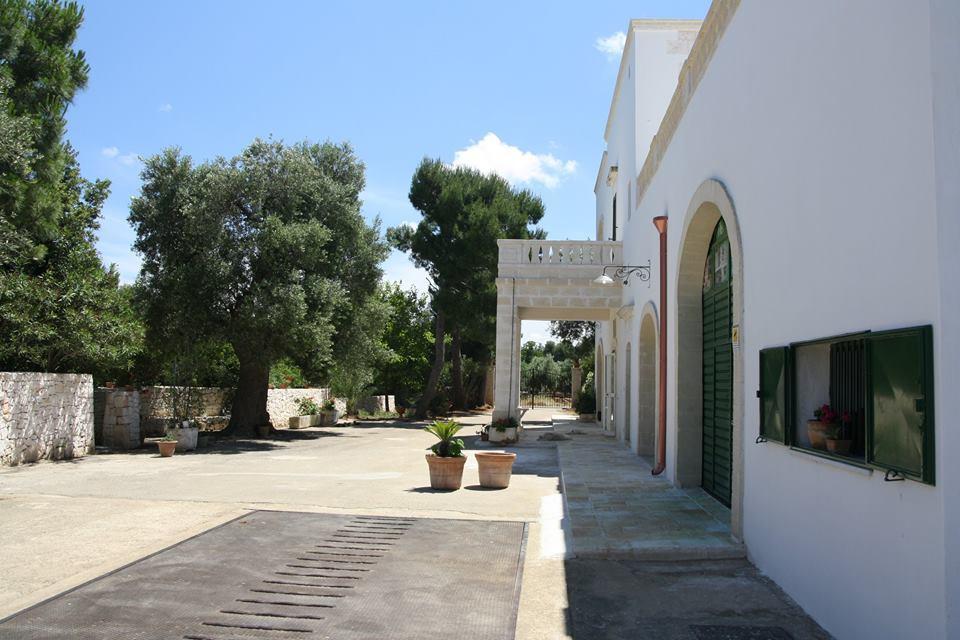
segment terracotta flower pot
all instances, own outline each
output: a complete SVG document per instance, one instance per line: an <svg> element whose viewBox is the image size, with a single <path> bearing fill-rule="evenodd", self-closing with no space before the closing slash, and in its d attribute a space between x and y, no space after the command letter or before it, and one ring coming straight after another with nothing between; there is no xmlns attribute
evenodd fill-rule
<svg viewBox="0 0 960 640"><path fill-rule="evenodd" d="M176 449L177 441L173 440L169 441L161 441L163 440L157 442L159 453L161 457L172 457Z"/></svg>
<svg viewBox="0 0 960 640"><path fill-rule="evenodd" d="M807 422L808 436L812 447L816 449L823 450L827 450L826 437L826 433L831 425L815 420L811 420Z"/></svg>
<svg viewBox="0 0 960 640"><path fill-rule="evenodd" d="M257 432L260 438L264 438L269 437L272 429L271 425L268 424L264 425L257 425Z"/></svg>
<svg viewBox="0 0 960 640"><path fill-rule="evenodd" d="M833 453L845 455L849 454L852 444L852 440L846 439L840 439L826 438L826 444L827 450Z"/></svg>
<svg viewBox="0 0 960 640"><path fill-rule="evenodd" d="M475 456L477 460L479 469L479 477L481 486L488 488L508 488L512 472L512 467L516 458L516 453L486 452L477 452Z"/></svg>
<svg viewBox="0 0 960 640"><path fill-rule="evenodd" d="M440 457L433 454L428 454L425 456L428 463L430 475L430 485L432 489L455 490L461 488L463 471L466 460L466 456L448 457Z"/></svg>

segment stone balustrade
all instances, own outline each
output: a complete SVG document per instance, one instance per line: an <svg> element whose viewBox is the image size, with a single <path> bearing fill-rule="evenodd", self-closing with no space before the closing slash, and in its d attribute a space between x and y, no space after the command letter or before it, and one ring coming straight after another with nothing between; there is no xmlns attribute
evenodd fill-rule
<svg viewBox="0 0 960 640"><path fill-rule="evenodd" d="M622 258L622 243L618 241L499 240L499 264L506 265L573 267L620 265Z"/></svg>

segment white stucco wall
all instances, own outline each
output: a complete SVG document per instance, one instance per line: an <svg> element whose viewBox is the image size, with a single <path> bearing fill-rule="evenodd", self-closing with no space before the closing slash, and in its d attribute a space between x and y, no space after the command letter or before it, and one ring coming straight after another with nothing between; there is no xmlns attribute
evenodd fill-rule
<svg viewBox="0 0 960 640"><path fill-rule="evenodd" d="M740 340L744 357L743 534L752 560L837 638L947 638L947 611L951 611L950 636L956 637L958 605L958 472L946 467L960 449L956 433L946 433L960 402L947 386L957 379L957 259L955 254L957 203L957 147L956 61L935 64L932 72L953 77L935 91L931 82L931 50L955 53L956 5L935 1L935 10L951 21L932 42L929 4L850 0L840 3L741 3L638 209L623 235L626 260L656 257L652 216L670 215L668 382L668 461L676 460L676 342L677 328L675 279L687 205L701 183L713 177L727 186L736 210L743 249L744 314ZM823 460L771 443L754 445L758 429L758 353L761 348L866 329L879 330L930 323L934 324L938 482L934 488L917 482L884 483L882 475ZM639 307L658 295L656 276L650 289L632 287L623 300ZM934 146L934 131L954 136L942 148Z"/></svg>
<svg viewBox="0 0 960 640"><path fill-rule="evenodd" d="M695 37L700 21L634 20L629 27L630 36L625 47L605 136L607 146L599 172L595 191L597 204L597 229L603 228L603 240L612 236L612 199L617 194L617 238L630 240L623 245L623 264L644 265L650 260L655 273L658 253L658 240L649 215L637 215L635 178L647 155L650 145L673 94L681 68ZM624 439L626 422L623 413L627 404L634 409L639 406L638 384L626 388L627 344L637 345L643 303L658 292L656 279L644 284L633 277L626 288L623 305L634 305L634 314L618 319L617 340L613 334L613 322L600 323L597 337L603 340L605 354L616 353L617 379L615 397L619 438ZM639 360L638 349L633 345L630 354L631 371L636 373ZM613 184L607 186L606 177L611 166L618 166L618 175ZM633 420L630 442L633 449L637 442L637 422ZM602 397L598 397L598 407L602 407ZM633 374L632 383L639 380Z"/></svg>
<svg viewBox="0 0 960 640"><path fill-rule="evenodd" d="M936 181L938 257L940 306L940 322L938 340L940 365L936 391L938 397L950 400L955 397L956 380L960 380L960 287L956 281L960 270L960 254L957 250L957 242L960 238L960 148L960 41L960 4L953 0L932 0L930 17L931 33L933 139ZM958 407L953 399L952 413L940 414L942 427L939 434L939 475L944 496L945 580L946 588L947 638L960 638L960 502L960 467L947 452L960 452L960 430L952 423Z"/></svg>

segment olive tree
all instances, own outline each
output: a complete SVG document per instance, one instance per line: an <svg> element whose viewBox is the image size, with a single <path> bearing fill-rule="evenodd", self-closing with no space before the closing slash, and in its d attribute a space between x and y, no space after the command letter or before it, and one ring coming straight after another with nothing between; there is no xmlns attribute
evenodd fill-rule
<svg viewBox="0 0 960 640"><path fill-rule="evenodd" d="M130 219L138 235L134 246L144 258L138 284L144 299L151 344L186 345L197 339L223 339L232 346L239 364L238 382L227 433L246 433L269 421L266 399L271 364L284 357L293 361L313 378L325 378L337 360L357 360L355 353L370 344L368 333L378 328L358 321L377 291L387 250L379 231L379 221L369 226L360 213L360 194L364 186L364 167L347 144L294 144L257 140L236 157L197 164L175 148L145 160L141 194L132 201Z"/></svg>

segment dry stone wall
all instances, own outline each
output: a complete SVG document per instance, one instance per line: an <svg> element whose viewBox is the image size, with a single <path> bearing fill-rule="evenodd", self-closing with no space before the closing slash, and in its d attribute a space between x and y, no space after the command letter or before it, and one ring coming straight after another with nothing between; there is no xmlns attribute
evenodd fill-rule
<svg viewBox="0 0 960 640"><path fill-rule="evenodd" d="M326 388L292 388L278 389L268 390L267 403L267 410L273 424L276 428L283 428L287 426L290 417L300 415L297 404L297 400L304 397L311 398L318 406L323 404L330 396L330 390ZM338 400L334 401L340 411L345 410L345 404Z"/></svg>
<svg viewBox="0 0 960 640"><path fill-rule="evenodd" d="M129 449L138 448L141 443L140 414L141 392L115 389L105 389L103 395L103 405L102 428L98 430L102 435L98 443L116 449Z"/></svg>
<svg viewBox="0 0 960 640"><path fill-rule="evenodd" d="M93 376L86 374L17 373L0 372L0 465L10 466L45 459L64 459L82 456L92 452L94 444Z"/></svg>

